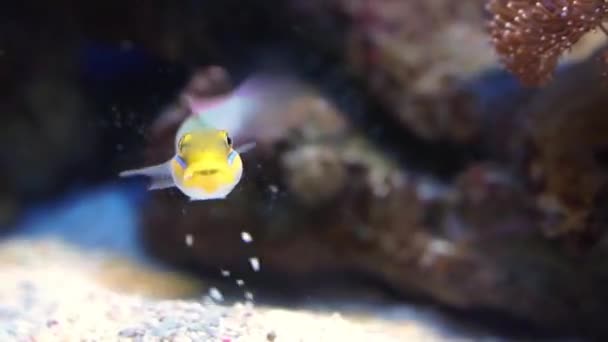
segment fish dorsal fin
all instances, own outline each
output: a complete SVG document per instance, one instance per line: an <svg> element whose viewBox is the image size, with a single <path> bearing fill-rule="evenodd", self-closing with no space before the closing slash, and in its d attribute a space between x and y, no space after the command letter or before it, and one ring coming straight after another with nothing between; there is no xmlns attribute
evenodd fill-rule
<svg viewBox="0 0 608 342"><path fill-rule="evenodd" d="M239 146L234 149L240 154L246 153L250 151L256 147L256 142L251 142Z"/></svg>
<svg viewBox="0 0 608 342"><path fill-rule="evenodd" d="M188 131L207 127L226 130L234 138L238 139L242 137L257 115L272 115L284 108L303 88L303 84L289 77L271 73L259 73L248 78L230 93L224 96L205 99L199 99L187 97L193 116L187 119L178 130L176 140Z"/></svg>

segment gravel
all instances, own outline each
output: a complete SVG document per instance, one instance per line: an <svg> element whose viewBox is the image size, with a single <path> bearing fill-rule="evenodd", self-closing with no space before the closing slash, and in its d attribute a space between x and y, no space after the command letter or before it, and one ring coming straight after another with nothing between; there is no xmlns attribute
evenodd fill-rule
<svg viewBox="0 0 608 342"><path fill-rule="evenodd" d="M153 270L141 271L144 266L125 263L133 272L116 272L117 267L109 267L108 257L101 252L82 251L59 242L15 240L0 243L0 341L189 341L419 341L442 341L446 339L432 324L423 324L414 320L392 321L370 318L364 320L351 318L335 313L254 305L250 302L224 305L206 297L199 300L157 298L158 293L168 296L185 296L184 286L175 286L174 293L153 290L154 286L165 287L169 284L181 284L182 280L169 279L177 276ZM145 283L140 286L113 286L122 282ZM128 288L128 291L120 291L116 288ZM143 277L142 272L153 274Z"/></svg>

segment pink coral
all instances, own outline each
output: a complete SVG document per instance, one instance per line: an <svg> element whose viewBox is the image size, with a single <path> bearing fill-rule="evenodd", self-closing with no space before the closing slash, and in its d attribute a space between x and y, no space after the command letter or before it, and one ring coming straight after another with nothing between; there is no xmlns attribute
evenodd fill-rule
<svg viewBox="0 0 608 342"><path fill-rule="evenodd" d="M527 0L488 0L486 8L493 16L489 23L493 43L497 52L506 68L517 76L524 85L541 85L550 81L560 56L588 32L598 28L608 13L608 2L604 0L545 0L541 1Z"/></svg>

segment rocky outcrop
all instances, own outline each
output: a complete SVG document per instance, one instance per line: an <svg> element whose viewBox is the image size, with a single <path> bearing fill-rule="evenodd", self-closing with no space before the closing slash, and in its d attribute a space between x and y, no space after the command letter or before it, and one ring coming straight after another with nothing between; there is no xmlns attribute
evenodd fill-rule
<svg viewBox="0 0 608 342"><path fill-rule="evenodd" d="M245 179L227 200L215 202L189 202L175 191L155 192L144 214L144 238L151 252L162 259L212 273L224 268L265 286L298 282L324 275L360 274L389 286L402 295L429 298L450 307L476 312L493 312L524 320L549 330L579 334L605 334L599 319L604 311L603 278L595 252L588 249L582 254L561 241L548 239L542 228L550 218L529 181L533 178L516 167L528 165L519 153L512 154L512 165L490 160L467 165L452 181L442 182L430 175L413 172L393 160L390 154L377 147L327 99L314 94L303 94L272 123L275 130L287 121L299 123L291 130L286 130L244 157ZM169 158L172 135L168 133L153 139L148 148L149 163ZM513 135L513 144L528 144L528 133L550 132L551 126L543 126ZM248 260L252 257L258 257L262 265L261 272L252 272ZM252 244L245 244L239 236L243 230L255 237ZM537 109L544 113L548 109L533 103L523 111ZM536 95L539 101L550 96L551 89ZM165 126L165 132L175 132L178 122ZM584 71L572 69L573 75L585 75ZM584 146L575 156L583 159ZM192 236L191 245L185 243L185 236ZM594 211L598 222L602 222L598 211ZM581 174L587 174L589 169L581 169Z"/></svg>

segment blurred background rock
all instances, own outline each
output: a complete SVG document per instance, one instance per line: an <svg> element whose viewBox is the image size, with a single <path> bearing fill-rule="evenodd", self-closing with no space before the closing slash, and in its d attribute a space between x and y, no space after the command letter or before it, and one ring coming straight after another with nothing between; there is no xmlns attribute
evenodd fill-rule
<svg viewBox="0 0 608 342"><path fill-rule="evenodd" d="M218 268L229 269L270 297L288 288L305 296L311 288L344 278L349 286L365 283L404 301L423 301L513 334L606 336L607 276L605 269L607 121L603 116L605 85L593 51L604 43L603 35L590 35L577 45L552 84L542 89L522 88L514 77L500 70L484 26L483 1L292 0L256 2L222 1L77 2L64 0L52 5L17 3L0 10L0 108L3 116L0 126L0 226L7 230L25 230L32 208L100 186L116 182L117 171L163 161L171 155L173 134L187 113L179 99L185 93L203 97L226 92L260 67L280 64L316 90L302 94L270 122L258 122L253 133L261 139L260 147L243 157L246 167L243 181L227 201L189 203L174 190L145 193L142 181L126 181L140 231L135 234L120 230L121 215L93 225L84 218L71 221L82 238L76 242L91 248L111 242L116 248L144 254L205 279L219 275ZM262 272L251 272L247 259L256 255L262 262ZM239 236L244 229L254 236L254 244L244 245Z"/></svg>

